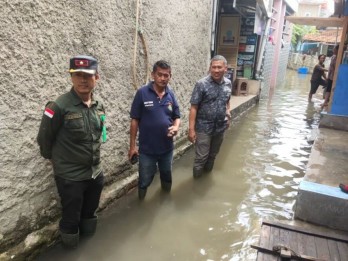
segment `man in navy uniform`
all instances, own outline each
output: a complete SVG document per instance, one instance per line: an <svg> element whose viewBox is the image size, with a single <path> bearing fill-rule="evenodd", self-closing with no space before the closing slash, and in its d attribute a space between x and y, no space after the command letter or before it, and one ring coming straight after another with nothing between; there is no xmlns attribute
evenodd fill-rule
<svg viewBox="0 0 348 261"><path fill-rule="evenodd" d="M151 184L158 167L160 175L162 191L170 192L172 184L172 167L173 151L174 147L173 142L173 138L178 132L180 121L180 116L179 107L173 92L168 84L171 77L171 67L166 61L160 60L154 64L152 73L153 81L139 89L136 94L133 101L130 114L131 119L130 130L130 146L128 155L130 160L135 155L139 155L139 171L138 196L140 200L144 199L147 191L147 187ZM136 137L139 128L139 152L136 146Z"/></svg>
<svg viewBox="0 0 348 261"><path fill-rule="evenodd" d="M70 59L70 70L72 85L71 90L57 98L54 102L48 102L45 108L42 119L37 139L41 155L52 162L55 180L62 206L62 215L59 225L60 235L64 246L73 248L77 247L79 240L79 235L93 235L96 229L97 219L95 212L98 206L103 185L103 174L100 162L100 156L101 136L104 124L105 114L103 104L94 96L93 91L99 78L97 60L90 56L79 55Z"/></svg>

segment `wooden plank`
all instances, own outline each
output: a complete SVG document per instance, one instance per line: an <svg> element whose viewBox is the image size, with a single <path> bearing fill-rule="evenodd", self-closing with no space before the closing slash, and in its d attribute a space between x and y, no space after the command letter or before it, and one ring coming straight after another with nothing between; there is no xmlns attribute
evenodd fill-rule
<svg viewBox="0 0 348 261"><path fill-rule="evenodd" d="M287 229L291 231L294 231L310 235L331 239L338 241L342 241L348 243L348 232L346 235L338 234L334 232L329 231L323 232L319 231L315 231L314 229L299 227L272 221L264 221L263 220L262 225L267 225L280 228Z"/></svg>
<svg viewBox="0 0 348 261"><path fill-rule="evenodd" d="M327 232L319 232L312 229L304 228L300 228L293 226L276 222L264 221L262 224L258 249L257 247L250 246L258 250L256 261L276 261L280 259L279 255L273 249L274 246L284 246L290 249L296 253L310 260L344 261L348 260L348 236L333 233L329 231ZM300 260L293 256L292 256L291 260Z"/></svg>
<svg viewBox="0 0 348 261"><path fill-rule="evenodd" d="M301 254L299 255L305 254L306 251L305 246L306 235L302 233L298 233L297 236L297 244L298 250L297 254Z"/></svg>
<svg viewBox="0 0 348 261"><path fill-rule="evenodd" d="M258 253L261 257L261 255L264 257L268 257L267 261L272 260L279 260L279 252L272 249L264 248L259 247L261 246L251 245L251 248L258 250ZM292 255L291 260L311 261L327 261L329 260L318 259L320 258L303 255ZM274 257L276 258L271 258ZM258 258L257 260L259 260Z"/></svg>
<svg viewBox="0 0 348 261"><path fill-rule="evenodd" d="M275 227L271 227L271 235L269 243L269 248L272 249L275 245L279 245L279 235L280 231L279 228Z"/></svg>
<svg viewBox="0 0 348 261"><path fill-rule="evenodd" d="M328 240L328 244L330 255L330 260L335 261L339 261L341 260L340 257L338 248L337 243L336 241L332 240Z"/></svg>
<svg viewBox="0 0 348 261"><path fill-rule="evenodd" d="M290 231L288 230L280 229L279 234L279 244L286 246L289 248L290 248Z"/></svg>
<svg viewBox="0 0 348 261"><path fill-rule="evenodd" d="M261 230L259 244L260 247L267 248L269 247L270 231L270 226L266 225L262 225ZM257 261L265 261L267 260L267 256L260 252L258 252L257 259Z"/></svg>
<svg viewBox="0 0 348 261"><path fill-rule="evenodd" d="M317 253L313 236L309 236L301 233L298 233L297 236L297 246L298 250L296 253L300 255L305 255L310 256L317 257Z"/></svg>
<svg viewBox="0 0 348 261"><path fill-rule="evenodd" d="M315 237L315 241L317 253L317 257L326 260L332 260L330 259L330 255L327 239L322 238L318 237Z"/></svg>
<svg viewBox="0 0 348 261"><path fill-rule="evenodd" d="M344 243L340 242L337 242L338 249L340 257L340 260L342 261L346 261L348 256L348 245Z"/></svg>
<svg viewBox="0 0 348 261"><path fill-rule="evenodd" d="M273 255L271 254L267 254L260 252L258 252L258 257L257 261L278 261L278 256Z"/></svg>
<svg viewBox="0 0 348 261"><path fill-rule="evenodd" d="M262 247L267 247L269 246L270 234L270 228L272 227L265 225L261 227L260 240L259 246L260 245Z"/></svg>
<svg viewBox="0 0 348 261"><path fill-rule="evenodd" d="M304 246L305 252L303 254L311 256L318 257L316 248L315 237L307 235L305 235L304 238Z"/></svg>
<svg viewBox="0 0 348 261"><path fill-rule="evenodd" d="M290 250L291 248L295 253L299 253L298 244L297 245L298 240L297 237L297 233L293 231L289 231Z"/></svg>

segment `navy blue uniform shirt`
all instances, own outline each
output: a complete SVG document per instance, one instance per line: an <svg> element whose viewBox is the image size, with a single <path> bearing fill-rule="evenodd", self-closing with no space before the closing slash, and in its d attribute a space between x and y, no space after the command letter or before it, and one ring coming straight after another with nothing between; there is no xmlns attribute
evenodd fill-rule
<svg viewBox="0 0 348 261"><path fill-rule="evenodd" d="M173 92L169 88L167 85L164 96L160 100L153 87L153 82L141 87L138 91L137 91L132 104L130 115L131 118L139 120L139 152L142 153L152 155L160 155L174 149L173 142L173 138L167 136L169 127L172 126L175 119L180 118L180 114L179 107Z"/></svg>

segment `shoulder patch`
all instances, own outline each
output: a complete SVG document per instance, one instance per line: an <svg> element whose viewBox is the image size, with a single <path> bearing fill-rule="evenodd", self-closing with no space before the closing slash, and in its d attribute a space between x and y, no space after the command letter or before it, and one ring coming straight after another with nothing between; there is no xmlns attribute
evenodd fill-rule
<svg viewBox="0 0 348 261"><path fill-rule="evenodd" d="M53 117L55 113L53 110L47 107L46 106L44 113L44 115L48 116L49 118L53 118Z"/></svg>

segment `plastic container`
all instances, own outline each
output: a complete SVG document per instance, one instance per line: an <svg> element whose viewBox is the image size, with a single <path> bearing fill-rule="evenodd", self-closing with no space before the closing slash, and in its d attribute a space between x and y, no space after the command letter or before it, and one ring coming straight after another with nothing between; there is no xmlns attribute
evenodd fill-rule
<svg viewBox="0 0 348 261"><path fill-rule="evenodd" d="M308 72L308 68L306 67L302 67L298 68L298 73L301 74L307 74Z"/></svg>

